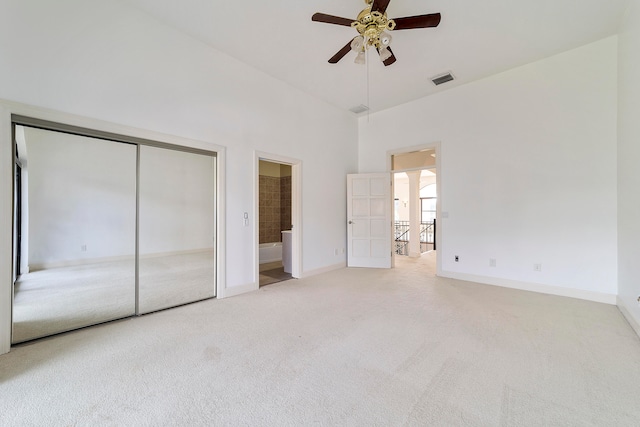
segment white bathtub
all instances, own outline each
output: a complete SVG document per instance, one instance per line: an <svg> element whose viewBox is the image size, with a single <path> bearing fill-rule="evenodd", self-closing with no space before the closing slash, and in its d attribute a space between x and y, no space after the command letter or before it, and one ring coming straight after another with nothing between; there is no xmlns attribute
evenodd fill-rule
<svg viewBox="0 0 640 427"><path fill-rule="evenodd" d="M282 242L275 242L271 243L263 243L259 244L259 264L274 262L282 260Z"/></svg>

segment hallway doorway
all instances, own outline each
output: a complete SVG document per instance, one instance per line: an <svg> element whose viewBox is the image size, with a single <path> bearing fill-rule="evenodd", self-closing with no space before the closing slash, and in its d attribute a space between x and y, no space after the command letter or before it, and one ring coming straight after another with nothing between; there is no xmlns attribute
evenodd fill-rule
<svg viewBox="0 0 640 427"><path fill-rule="evenodd" d="M425 169L417 172L418 187L419 195L412 201L411 192L410 178L406 172L394 173L394 216L393 220L394 226L394 243L393 248L396 255L417 257L416 251L421 254L436 249L435 239L437 231L437 186L436 181L437 177L435 169ZM411 225L411 210L418 208L418 227L417 236L413 233L414 229ZM416 237L419 242L419 250L417 243L414 251L409 252L411 237Z"/></svg>
<svg viewBox="0 0 640 427"><path fill-rule="evenodd" d="M389 169L393 174L393 243L394 267L401 267L406 264L406 258L421 258L427 256L434 267L434 273L439 270L437 251L440 240L438 222L439 214L439 160L437 155L439 143L426 146L410 148L389 153Z"/></svg>

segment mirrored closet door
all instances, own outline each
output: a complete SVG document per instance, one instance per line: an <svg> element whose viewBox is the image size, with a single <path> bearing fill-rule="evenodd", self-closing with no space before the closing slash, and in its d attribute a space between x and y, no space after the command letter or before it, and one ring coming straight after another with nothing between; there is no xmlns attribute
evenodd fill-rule
<svg viewBox="0 0 640 427"><path fill-rule="evenodd" d="M216 292L215 271L215 153L169 145L141 139L19 117L14 119L15 152L14 195L14 285L12 343L18 343L109 321L160 310L214 297Z"/></svg>
<svg viewBox="0 0 640 427"><path fill-rule="evenodd" d="M158 147L140 146L140 202L139 251L139 313L146 313L215 296L214 265L214 156L163 149Z"/></svg>
<svg viewBox="0 0 640 427"><path fill-rule="evenodd" d="M20 237L14 245L16 264L13 309L13 342L20 342L132 315L135 311L136 147L132 145L23 126L15 126L17 159L20 165L20 178L16 183L19 189L20 203L14 210L21 219L15 226L14 235Z"/></svg>

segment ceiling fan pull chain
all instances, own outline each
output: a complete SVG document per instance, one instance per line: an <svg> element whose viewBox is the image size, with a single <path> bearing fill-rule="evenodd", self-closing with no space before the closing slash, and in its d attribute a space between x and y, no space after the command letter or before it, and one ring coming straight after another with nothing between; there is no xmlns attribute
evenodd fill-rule
<svg viewBox="0 0 640 427"><path fill-rule="evenodd" d="M369 49L365 49L366 60L366 95L367 101L366 99L367 105L367 123L369 123L370 109L371 111L370 100L370 81L369 83L370 76L369 69L370 65ZM365 46L367 46L366 44L365 42Z"/></svg>

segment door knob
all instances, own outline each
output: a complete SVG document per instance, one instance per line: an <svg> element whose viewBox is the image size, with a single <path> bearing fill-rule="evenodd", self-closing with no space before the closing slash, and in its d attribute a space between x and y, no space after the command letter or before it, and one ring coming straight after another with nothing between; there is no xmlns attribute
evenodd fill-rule
<svg viewBox="0 0 640 427"><path fill-rule="evenodd" d="M349 224L353 224L353 221L350 220L348 223Z"/></svg>

